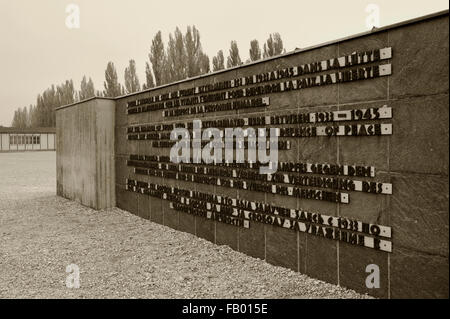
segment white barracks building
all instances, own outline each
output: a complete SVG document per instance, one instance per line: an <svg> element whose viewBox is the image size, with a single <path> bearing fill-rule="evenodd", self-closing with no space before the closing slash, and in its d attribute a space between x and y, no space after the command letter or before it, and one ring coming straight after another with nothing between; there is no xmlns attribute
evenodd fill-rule
<svg viewBox="0 0 450 319"><path fill-rule="evenodd" d="M55 137L56 133L55 128L19 128L1 127L0 125L0 152L19 151L51 150L55 150Z"/></svg>

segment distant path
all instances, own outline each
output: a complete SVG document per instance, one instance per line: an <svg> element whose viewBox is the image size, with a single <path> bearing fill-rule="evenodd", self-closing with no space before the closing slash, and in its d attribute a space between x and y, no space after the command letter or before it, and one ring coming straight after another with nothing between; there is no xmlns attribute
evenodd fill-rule
<svg viewBox="0 0 450 319"><path fill-rule="evenodd" d="M190 234L179 232L137 217L119 209L104 211L95 211L70 201L55 196L55 152L35 152L31 153L0 153L0 298L204 298L231 298L235 297L252 298L359 298L364 297L352 291L319 281L283 268L274 266L234 251L226 246L217 246ZM77 264L81 272L81 286L78 290L66 288L66 265Z"/></svg>

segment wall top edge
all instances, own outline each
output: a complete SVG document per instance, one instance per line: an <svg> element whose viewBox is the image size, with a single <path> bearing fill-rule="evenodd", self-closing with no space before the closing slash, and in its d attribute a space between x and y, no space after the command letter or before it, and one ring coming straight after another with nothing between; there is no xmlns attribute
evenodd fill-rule
<svg viewBox="0 0 450 319"><path fill-rule="evenodd" d="M117 98L107 97L101 97L95 96L93 97L92 97L79 101L69 104L61 106L55 108L55 112L56 111L66 108L71 107L76 105L81 104L94 100L111 100L115 101L116 99Z"/></svg>

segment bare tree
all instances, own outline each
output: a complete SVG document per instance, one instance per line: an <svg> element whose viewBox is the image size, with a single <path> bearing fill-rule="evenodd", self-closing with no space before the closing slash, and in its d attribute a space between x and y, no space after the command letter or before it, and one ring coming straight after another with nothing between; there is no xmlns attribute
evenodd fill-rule
<svg viewBox="0 0 450 319"><path fill-rule="evenodd" d="M213 67L213 71L218 71L224 69L225 69L224 60L223 50L219 50L216 56L214 56L212 61Z"/></svg>
<svg viewBox="0 0 450 319"><path fill-rule="evenodd" d="M153 71L156 85L160 85L166 83L164 74L165 70L164 70L166 62L166 58L165 54L164 43L162 42L162 38L161 31L158 31L153 40L152 39L152 44L150 49L149 58Z"/></svg>
<svg viewBox="0 0 450 319"><path fill-rule="evenodd" d="M261 51L258 40L255 39L250 42L250 46L249 53L251 62L252 61L256 61L261 59Z"/></svg>
<svg viewBox="0 0 450 319"><path fill-rule="evenodd" d="M80 100L84 100L89 98L95 96L95 90L93 82L91 78L90 77L88 81L86 77L87 76L83 76L81 83L80 90L78 94L78 99Z"/></svg>
<svg viewBox="0 0 450 319"><path fill-rule="evenodd" d="M167 51L167 69L166 71L169 76L168 82L178 81L187 77L186 54L184 43L183 35L177 26L174 35L170 34L169 39Z"/></svg>
<svg viewBox="0 0 450 319"><path fill-rule="evenodd" d="M240 65L242 64L241 58L240 58L238 46L236 41L231 41L230 49L229 51L229 55L227 59L227 68L228 68Z"/></svg>
<svg viewBox="0 0 450 319"><path fill-rule="evenodd" d="M264 45L264 50L263 57L265 58L275 56L285 52L285 51L283 47L283 43L280 35L278 32L271 34Z"/></svg>
<svg viewBox="0 0 450 319"><path fill-rule="evenodd" d="M140 91L140 83L138 77L136 73L136 66L135 62L132 58L129 62L129 66L125 69L124 75L125 83L125 93L128 94Z"/></svg>
<svg viewBox="0 0 450 319"><path fill-rule="evenodd" d="M104 94L105 97L115 97L121 95L121 87L118 81L118 78L116 70L113 62L108 62L107 67L105 71Z"/></svg>
<svg viewBox="0 0 450 319"><path fill-rule="evenodd" d="M149 63L147 61L146 64L146 68L145 72L146 76L146 83L143 84L143 90L153 88L155 85L153 76L151 68Z"/></svg>

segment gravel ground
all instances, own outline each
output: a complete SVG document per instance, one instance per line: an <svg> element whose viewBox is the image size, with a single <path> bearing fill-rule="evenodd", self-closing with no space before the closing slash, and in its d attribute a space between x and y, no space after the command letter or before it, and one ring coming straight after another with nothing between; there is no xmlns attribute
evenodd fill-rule
<svg viewBox="0 0 450 319"><path fill-rule="evenodd" d="M314 279L281 267L277 267L235 251L226 246L218 246L190 234L177 231L142 219L117 208L103 211L96 211L65 199L55 196L55 152L34 152L30 153L0 153L0 298L370 298L365 295ZM76 264L80 270L80 289L70 289L66 287L66 267L70 264Z"/></svg>

